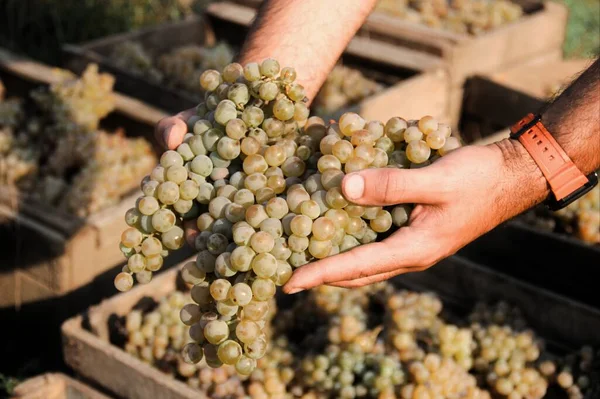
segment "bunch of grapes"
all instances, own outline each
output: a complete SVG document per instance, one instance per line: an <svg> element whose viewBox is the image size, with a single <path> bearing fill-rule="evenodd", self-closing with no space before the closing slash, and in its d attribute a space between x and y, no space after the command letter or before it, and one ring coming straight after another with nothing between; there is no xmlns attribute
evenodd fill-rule
<svg viewBox="0 0 600 399"><path fill-rule="evenodd" d="M161 83L164 78L163 73L154 65L154 61L151 55L146 50L141 43L132 41L125 41L116 45L110 57L112 61L115 65L124 69L135 75L147 78L149 81L156 83Z"/></svg>
<svg viewBox="0 0 600 399"><path fill-rule="evenodd" d="M411 121L393 117L386 125L376 121L367 122L355 113L345 113L338 122L328 126L319 118L309 118L303 87L295 83L296 72L290 68L281 69L276 60L268 59L259 64L230 64L221 71L209 70L201 74L200 83L206 91L205 100L188 122L189 132L177 150L164 152L159 166L142 182L143 195L125 217L128 228L121 237L121 248L129 263L114 281L118 290L128 290L133 284L133 273L139 282L147 282L162 265L165 250L175 250L183 246L183 221L194 219L200 232L194 241L198 254L195 265L186 265L184 277L192 287L193 304L185 305L181 315L185 324L202 326L203 337L185 348L186 359L197 363L204 355L210 364L217 366L221 363L235 365L239 373L249 375L265 352L268 340L264 331L269 310L268 301L276 294L276 287L288 282L294 268L374 241L394 225L400 227L407 223L411 207L405 205L386 208L357 206L346 200L340 189L344 175L372 167L421 167L460 146L448 127L429 117Z"/></svg>
<svg viewBox="0 0 600 399"><path fill-rule="evenodd" d="M380 0L376 7L377 11L381 12L413 22L458 33L465 33L475 35L481 34L517 20L523 15L523 10L520 5L509 0L459 0L455 1L439 0Z"/></svg>
<svg viewBox="0 0 600 399"><path fill-rule="evenodd" d="M314 100L314 105L316 113L320 115L330 115L339 110L358 103L362 100L382 90L383 86L377 82L366 77L358 70L342 65L336 65L327 77L325 82Z"/></svg>

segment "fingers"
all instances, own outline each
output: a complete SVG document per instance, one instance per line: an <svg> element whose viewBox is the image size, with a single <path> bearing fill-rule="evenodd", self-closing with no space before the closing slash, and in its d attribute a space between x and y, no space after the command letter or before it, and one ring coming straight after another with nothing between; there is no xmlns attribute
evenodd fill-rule
<svg viewBox="0 0 600 399"><path fill-rule="evenodd" d="M176 148L182 142L184 137L188 130L187 123L188 119L195 114L195 109L189 109L174 116L162 119L157 125L155 131L155 136L158 142L165 147L172 150Z"/></svg>
<svg viewBox="0 0 600 399"><path fill-rule="evenodd" d="M193 248L195 248L195 241L196 237L199 233L199 230L196 224L196 219L191 219L193 220L186 220L184 223L184 227L185 237L188 244L189 245Z"/></svg>
<svg viewBox="0 0 600 399"><path fill-rule="evenodd" d="M356 204L377 206L392 205L402 203L435 203L441 199L445 192L444 176L440 173L439 168L431 167L410 170L390 168L376 169L369 169L347 175L342 182L342 189L346 198Z"/></svg>
<svg viewBox="0 0 600 399"><path fill-rule="evenodd" d="M417 237L410 227L401 229L387 240L357 247L350 251L303 266L296 270L290 280L283 288L286 293L292 294L324 284L332 284L366 278L385 273L392 273L411 268L418 267L430 257L430 246L424 237Z"/></svg>
<svg viewBox="0 0 600 399"><path fill-rule="evenodd" d="M328 284L336 287L347 288L355 288L364 286L384 281L399 275L410 272L414 272L415 270L408 268L401 268L390 272L382 273L367 277L353 280L342 281L334 283Z"/></svg>

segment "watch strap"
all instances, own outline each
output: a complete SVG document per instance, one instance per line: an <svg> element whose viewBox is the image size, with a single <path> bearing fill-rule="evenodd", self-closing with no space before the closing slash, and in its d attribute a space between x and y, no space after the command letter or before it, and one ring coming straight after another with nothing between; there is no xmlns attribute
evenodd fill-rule
<svg viewBox="0 0 600 399"><path fill-rule="evenodd" d="M594 186L597 181L596 175L586 177L577 167L542 123L539 115L529 114L511 128L511 138L519 140L537 164L547 180L554 197L555 207L561 207L570 202L582 195Z"/></svg>

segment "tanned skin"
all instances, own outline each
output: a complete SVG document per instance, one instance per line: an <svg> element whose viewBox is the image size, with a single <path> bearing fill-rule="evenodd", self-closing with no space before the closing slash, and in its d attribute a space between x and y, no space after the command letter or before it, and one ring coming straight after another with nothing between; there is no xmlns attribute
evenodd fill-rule
<svg viewBox="0 0 600 399"><path fill-rule="evenodd" d="M346 175L342 184L343 192L352 202L363 205L390 205L404 203L416 204L408 224L383 241L357 247L350 251L306 265L296 270L283 290L291 294L323 284L345 287L356 287L384 280L403 273L424 270L455 252L503 222L544 201L550 194L548 184L534 160L518 141L508 139L486 146L468 146L456 150L427 167L411 170L389 169L371 169ZM349 42L375 5L376 0L266 0L238 59L240 63L258 62L266 58L278 58L282 66L296 67L299 82L304 85L309 99L313 98ZM581 171L586 174L600 168L600 65L598 60L544 110L541 120ZM159 122L156 137L168 148L175 149L187 131L185 121L195 111L189 110ZM197 233L192 222L187 227L188 241L192 242Z"/></svg>

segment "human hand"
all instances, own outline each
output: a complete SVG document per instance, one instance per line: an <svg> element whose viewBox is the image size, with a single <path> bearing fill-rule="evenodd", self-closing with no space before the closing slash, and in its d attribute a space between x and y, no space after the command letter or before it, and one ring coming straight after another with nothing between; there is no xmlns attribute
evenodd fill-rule
<svg viewBox="0 0 600 399"><path fill-rule="evenodd" d="M526 151L518 142L507 140L488 146L469 146L456 150L427 167L412 170L387 168L383 169L369 169L347 175L342 182L342 189L347 199L359 205L384 206L405 203L417 203L410 216L409 223L383 241L357 247L350 251L299 267L284 287L284 291L291 294L324 284L348 288L362 286L388 279L400 274L424 270L456 252L464 246L506 220L542 201L547 195L546 183L541 172Z"/></svg>

